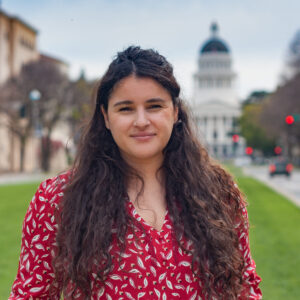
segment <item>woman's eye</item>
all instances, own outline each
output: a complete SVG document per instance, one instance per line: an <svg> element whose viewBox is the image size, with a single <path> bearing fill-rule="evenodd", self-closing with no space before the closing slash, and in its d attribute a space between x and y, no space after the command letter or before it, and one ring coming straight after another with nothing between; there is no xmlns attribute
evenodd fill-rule
<svg viewBox="0 0 300 300"><path fill-rule="evenodd" d="M149 107L151 109L157 109L162 107L162 106L158 104L154 104Z"/></svg>
<svg viewBox="0 0 300 300"><path fill-rule="evenodd" d="M129 107L123 107L118 110L120 111L129 111L132 109Z"/></svg>

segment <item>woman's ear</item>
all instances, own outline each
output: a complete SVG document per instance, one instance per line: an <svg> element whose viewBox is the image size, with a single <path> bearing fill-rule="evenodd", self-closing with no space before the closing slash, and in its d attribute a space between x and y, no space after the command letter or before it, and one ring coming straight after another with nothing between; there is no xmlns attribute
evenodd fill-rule
<svg viewBox="0 0 300 300"><path fill-rule="evenodd" d="M174 108L174 125L178 120L178 112L179 110L177 104Z"/></svg>
<svg viewBox="0 0 300 300"><path fill-rule="evenodd" d="M109 130L110 129L109 126L108 116L107 113L104 108L102 104L101 106L101 111L103 115L105 123L106 128Z"/></svg>

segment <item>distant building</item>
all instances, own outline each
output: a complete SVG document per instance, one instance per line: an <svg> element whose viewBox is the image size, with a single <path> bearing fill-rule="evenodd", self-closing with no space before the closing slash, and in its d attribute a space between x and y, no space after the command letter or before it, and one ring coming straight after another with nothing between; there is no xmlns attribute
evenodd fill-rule
<svg viewBox="0 0 300 300"><path fill-rule="evenodd" d="M8 79L19 74L24 65L32 61L41 60L53 63L57 66L63 74L68 74L68 64L61 60L44 54L40 54L37 48L37 37L38 31L33 27L19 17L10 15L0 9L0 85L5 83ZM0 111L0 173L4 172L19 171L20 159L20 142L15 133L10 130L9 126L10 118L4 113ZM39 154L40 141L32 135L27 142L24 168L25 171L32 171L39 168ZM70 134L66 123L61 122L54 130L53 135L53 142L57 145L65 141ZM66 160L64 151L64 147L53 157L50 168L60 170L66 166Z"/></svg>
<svg viewBox="0 0 300 300"><path fill-rule="evenodd" d="M19 73L23 65L31 61L39 59L39 53L37 49L37 30L27 23L18 17L9 15L2 10L0 10L0 84L4 83L7 79Z"/></svg>
<svg viewBox="0 0 300 300"><path fill-rule="evenodd" d="M50 55L40 53L39 58L42 62L43 61L55 64L59 69L61 73L68 75L69 69L69 64L62 60L58 58L52 57L54 56L48 56Z"/></svg>
<svg viewBox="0 0 300 300"><path fill-rule="evenodd" d="M205 42L200 49L198 61L198 69L194 76L193 110L200 133L203 137L210 154L220 158L231 157L242 153L242 149L243 139L239 139L239 143L233 143L232 139L232 135L238 131L237 124L237 118L241 115L240 103L239 103L234 84L236 75L232 68L232 57L227 43L219 37L219 29L217 23L212 23L210 28L211 34L210 38Z"/></svg>

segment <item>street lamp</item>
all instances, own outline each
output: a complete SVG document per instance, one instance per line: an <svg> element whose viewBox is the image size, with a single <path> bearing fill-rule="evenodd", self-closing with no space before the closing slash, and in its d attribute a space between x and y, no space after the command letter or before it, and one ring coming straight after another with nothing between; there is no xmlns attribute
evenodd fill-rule
<svg viewBox="0 0 300 300"><path fill-rule="evenodd" d="M29 94L29 99L32 101L33 105L33 111L32 109L33 116L33 120L35 132L35 136L39 138L43 135L42 134L39 117L39 112L38 101L39 101L41 97L41 93L36 89L32 90L31 90Z"/></svg>

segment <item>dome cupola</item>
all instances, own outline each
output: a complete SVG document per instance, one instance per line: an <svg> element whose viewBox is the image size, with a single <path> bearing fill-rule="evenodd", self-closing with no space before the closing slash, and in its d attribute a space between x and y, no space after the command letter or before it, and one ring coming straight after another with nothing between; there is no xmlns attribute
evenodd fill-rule
<svg viewBox="0 0 300 300"><path fill-rule="evenodd" d="M214 53L218 52L225 53L229 53L229 49L225 42L221 39L218 37L218 33L219 29L218 24L215 22L213 22L210 27L211 35L211 36L203 45L200 51L201 54L206 53Z"/></svg>

